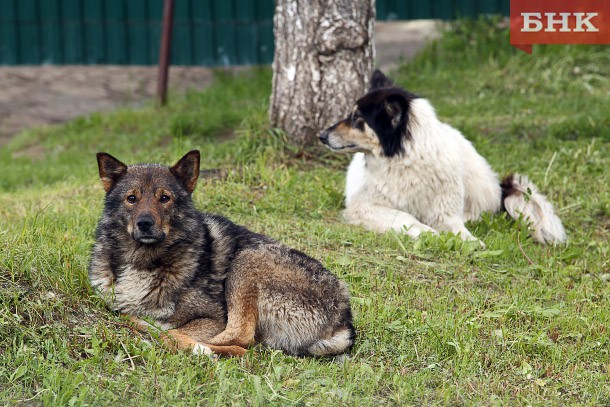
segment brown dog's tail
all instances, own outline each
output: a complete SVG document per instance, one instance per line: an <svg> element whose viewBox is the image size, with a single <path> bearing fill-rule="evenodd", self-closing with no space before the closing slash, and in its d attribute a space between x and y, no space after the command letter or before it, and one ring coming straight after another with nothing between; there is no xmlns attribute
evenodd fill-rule
<svg viewBox="0 0 610 407"><path fill-rule="evenodd" d="M502 207L514 220L523 217L528 223L531 230L532 237L539 242L544 244L548 243L555 244L564 243L567 239L565 231L561 221L554 212L553 206L548 201L538 190L537 188L526 176L517 174L510 174L501 181L502 197Z"/></svg>

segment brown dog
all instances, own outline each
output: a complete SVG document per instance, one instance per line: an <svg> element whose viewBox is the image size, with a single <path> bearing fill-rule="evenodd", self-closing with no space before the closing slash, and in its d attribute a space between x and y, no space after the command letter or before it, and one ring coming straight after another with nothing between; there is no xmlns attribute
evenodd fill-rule
<svg viewBox="0 0 610 407"><path fill-rule="evenodd" d="M317 261L298 251L284 246L268 237L253 232L222 217L199 212L194 208L191 198L199 173L200 152L192 150L171 168L153 164L127 166L107 153L97 154L100 176L106 192L104 212L98 226L89 269L90 282L111 308L132 317L140 329L145 330L151 326L142 319L147 319L164 331L160 337L170 345L179 349L191 349L196 353L244 354L248 346L259 343L295 355L323 356L343 353L353 345L355 335L347 286Z"/></svg>

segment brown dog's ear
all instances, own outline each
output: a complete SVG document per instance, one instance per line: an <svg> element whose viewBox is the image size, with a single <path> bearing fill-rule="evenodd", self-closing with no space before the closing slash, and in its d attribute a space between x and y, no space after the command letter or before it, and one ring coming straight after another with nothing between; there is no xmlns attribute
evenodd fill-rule
<svg viewBox="0 0 610 407"><path fill-rule="evenodd" d="M115 184L127 171L127 166L123 163L109 154L102 152L97 153L97 159L100 179L102 180L103 186L106 192L109 192Z"/></svg>
<svg viewBox="0 0 610 407"><path fill-rule="evenodd" d="M194 191L199 174L200 168L200 152L197 150L192 150L183 156L170 170L187 190L190 194Z"/></svg>

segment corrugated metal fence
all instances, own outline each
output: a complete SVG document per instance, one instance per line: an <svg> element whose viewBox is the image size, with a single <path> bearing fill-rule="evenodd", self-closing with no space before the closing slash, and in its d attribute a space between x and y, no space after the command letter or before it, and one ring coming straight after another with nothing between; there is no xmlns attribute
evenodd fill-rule
<svg viewBox="0 0 610 407"><path fill-rule="evenodd" d="M439 19L450 20L458 18L475 17L482 14L498 14L508 16L510 12L510 4L509 0L431 0L427 1L407 0L376 0L377 20L400 20L423 19Z"/></svg>
<svg viewBox="0 0 610 407"><path fill-rule="evenodd" d="M158 58L163 0L0 0L0 65L75 64L115 64L146 65L157 64ZM172 49L172 64L216 66L262 64L271 63L273 56L273 0L176 0ZM377 13L380 20L471 17L484 13L509 15L508 0L377 0Z"/></svg>

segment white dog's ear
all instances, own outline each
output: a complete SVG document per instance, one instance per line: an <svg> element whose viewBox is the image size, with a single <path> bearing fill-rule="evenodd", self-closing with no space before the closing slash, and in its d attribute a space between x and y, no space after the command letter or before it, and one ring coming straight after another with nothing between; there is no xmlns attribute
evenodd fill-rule
<svg viewBox="0 0 610 407"><path fill-rule="evenodd" d="M394 85L392 81L388 78L377 68L373 73L370 80L370 89L373 90L392 87Z"/></svg>

